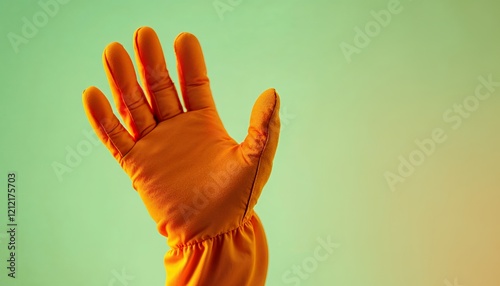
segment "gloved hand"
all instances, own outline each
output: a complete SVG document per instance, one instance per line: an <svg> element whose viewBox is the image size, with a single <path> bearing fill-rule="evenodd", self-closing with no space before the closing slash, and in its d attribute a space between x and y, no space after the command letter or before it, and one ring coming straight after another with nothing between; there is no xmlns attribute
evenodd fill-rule
<svg viewBox="0 0 500 286"><path fill-rule="evenodd" d="M175 86L169 76L160 43L152 28L144 27L135 31L134 44L136 60L143 87L138 84L133 65L127 53L119 43L113 43L107 46L102 57L115 103L125 125L126 130L115 116L105 96L95 87L89 87L84 91L83 102L86 114L95 132L132 180L132 185L141 197L159 232L167 238L171 250L164 256L167 275L167 285L264 285L267 272L268 256L265 234L259 219L253 209L270 174L279 136L279 97L273 88L263 92L253 107L247 137L240 145L229 136L219 117L212 96L201 47L195 36L188 33L182 33L175 39L174 48L176 54L180 88L185 110L180 103Z"/></svg>

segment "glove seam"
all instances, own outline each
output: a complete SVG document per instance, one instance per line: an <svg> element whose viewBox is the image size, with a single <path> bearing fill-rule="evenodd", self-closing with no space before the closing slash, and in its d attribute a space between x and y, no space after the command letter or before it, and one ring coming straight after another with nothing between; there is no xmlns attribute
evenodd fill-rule
<svg viewBox="0 0 500 286"><path fill-rule="evenodd" d="M269 120L267 124L266 132L267 134L265 143L261 153L259 156L259 158L256 170L252 184L251 190L249 196L246 206L246 208L242 218L242 221L244 221L245 217L247 214L254 191L255 185L260 168L262 159L262 158L268 144L270 138L269 133L269 127L271 123L273 116L275 115L277 102L276 93L277 92L273 91L275 99L275 102L273 107L273 111Z"/></svg>
<svg viewBox="0 0 500 286"><path fill-rule="evenodd" d="M249 224L252 219L255 215L256 214L252 214L252 216L250 216L236 227L231 229L217 234L208 238L192 242L185 244L181 244L177 245L170 250L169 252L173 252L196 246L204 243L207 241L211 241L216 239L222 236L242 228Z"/></svg>

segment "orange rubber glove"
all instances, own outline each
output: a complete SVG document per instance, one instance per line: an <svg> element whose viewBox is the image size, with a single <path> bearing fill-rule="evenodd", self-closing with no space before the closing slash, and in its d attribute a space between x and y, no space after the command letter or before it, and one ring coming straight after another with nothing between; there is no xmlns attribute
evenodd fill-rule
<svg viewBox="0 0 500 286"><path fill-rule="evenodd" d="M84 91L83 98L84 109L95 132L131 179L134 189L138 192L161 234L167 237L170 248L164 259L168 285L264 285L268 267L268 252L265 234L261 222L254 211L254 207L270 174L280 131L279 110L279 98L274 89L266 90L257 100L252 111L247 137L240 145L229 136L220 119L213 101L201 47L195 36L188 33L181 33L174 42L180 86L186 112L180 103L175 86L169 76L160 43L152 28L144 27L135 31L134 46L138 69L143 85L143 90L138 83L132 62L123 47L117 43L110 44L104 51L103 61L116 106L125 124L126 130L113 113L105 95L95 87L89 87Z"/></svg>

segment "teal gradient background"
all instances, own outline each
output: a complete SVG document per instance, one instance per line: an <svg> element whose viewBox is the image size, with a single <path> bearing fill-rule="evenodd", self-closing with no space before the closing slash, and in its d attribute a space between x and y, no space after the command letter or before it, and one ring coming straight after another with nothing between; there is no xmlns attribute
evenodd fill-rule
<svg viewBox="0 0 500 286"><path fill-rule="evenodd" d="M0 188L0 285L112 285L117 273L126 272L131 278L127 286L165 284L163 257L168 248L164 237L160 236L124 172L101 144L93 145L87 155L59 179L53 168L54 161L65 165L67 153L89 139L83 133L92 131L82 108L81 91L93 84L112 99L100 58L107 43L118 41L133 55L132 35L139 26L154 27L160 38L172 78L177 82L173 44L176 35L184 30L195 34L202 44L216 104L227 131L238 141L244 140L253 103L261 92L273 86L281 96L283 126L273 172L256 208L267 232L270 254L268 285L417 286L445 285L484 286L500 285L500 228L498 222L500 215L500 85L456 129L442 118L444 113L475 93L480 76L500 81L500 4L494 1L400 0L401 11L348 61L339 45L344 42L353 45L357 27L363 28L374 19L371 12L387 9L388 0L323 1L271 0L218 1L236 4L220 16L211 0L173 1L73 1L59 5L59 9L16 54L7 34L22 34L23 20L43 11L38 1L0 2L1 118L0 180L6 181L8 171L18 172L18 278L10 279L6 275L6 190ZM418 148L414 141L428 139L435 128L442 128L448 138L392 191L383 174L389 172L398 173L399 156L407 157ZM320 261L299 284L286 282L287 271L313 257L320 237L340 244L325 261Z"/></svg>

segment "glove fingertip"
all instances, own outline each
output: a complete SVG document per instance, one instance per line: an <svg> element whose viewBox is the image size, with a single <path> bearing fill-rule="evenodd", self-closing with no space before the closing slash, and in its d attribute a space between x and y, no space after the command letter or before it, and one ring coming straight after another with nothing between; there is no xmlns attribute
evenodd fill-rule
<svg viewBox="0 0 500 286"><path fill-rule="evenodd" d="M279 126L279 116L280 98L278 94L274 88L270 88L262 93L257 100L254 105L252 112L250 126L266 134L269 128L275 128L277 123Z"/></svg>
<svg viewBox="0 0 500 286"><path fill-rule="evenodd" d="M280 104L280 100L276 90L272 88L263 92L256 101L253 107L247 136L242 143L244 153L249 160L258 159L264 153L274 154L276 148L280 130L279 110ZM270 153L265 150L271 150Z"/></svg>

